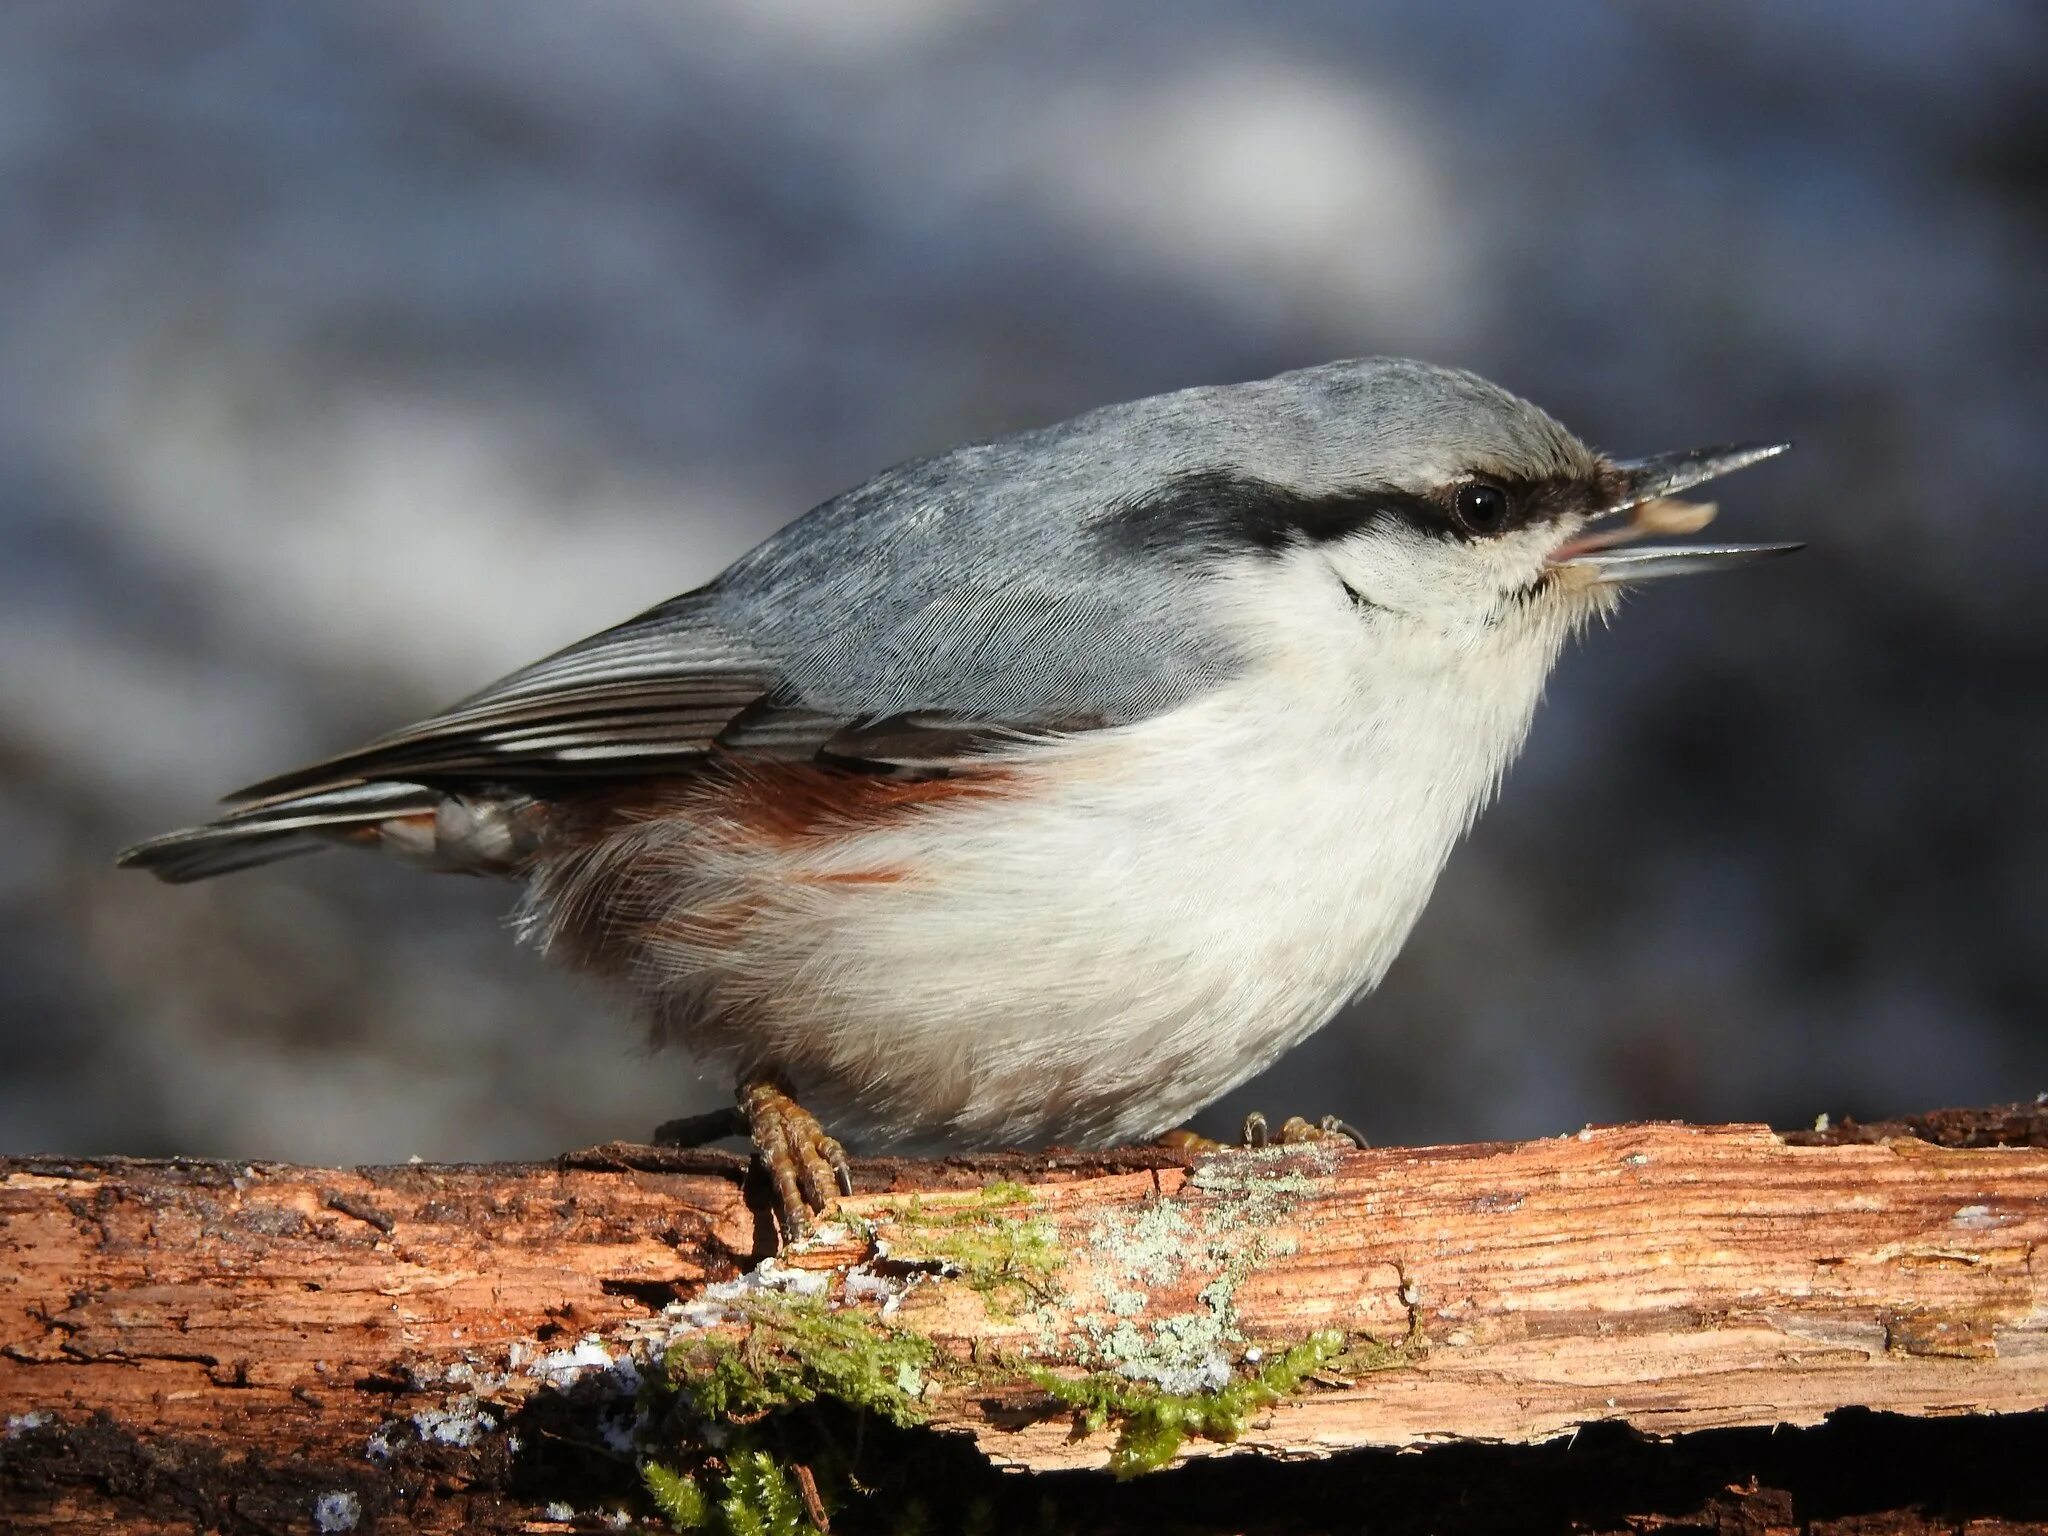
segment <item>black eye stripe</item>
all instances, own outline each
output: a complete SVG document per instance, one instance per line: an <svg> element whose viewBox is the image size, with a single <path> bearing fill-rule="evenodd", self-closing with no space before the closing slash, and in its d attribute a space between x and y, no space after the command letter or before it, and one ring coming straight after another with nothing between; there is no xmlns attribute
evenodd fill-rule
<svg viewBox="0 0 2048 1536"><path fill-rule="evenodd" d="M1432 496L1383 487L1365 487L1313 497L1235 470L1204 470L1175 475L1156 490L1115 505L1094 527L1098 536L1121 550L1187 554L1222 553L1246 548L1277 553L1293 547L1333 542L1380 522L1395 521L1428 534L1462 540L1487 538L1599 504L1600 487L1580 482L1515 482L1499 476L1473 477ZM1457 505L1459 493L1478 484L1499 491L1505 503L1499 524L1481 529Z"/></svg>

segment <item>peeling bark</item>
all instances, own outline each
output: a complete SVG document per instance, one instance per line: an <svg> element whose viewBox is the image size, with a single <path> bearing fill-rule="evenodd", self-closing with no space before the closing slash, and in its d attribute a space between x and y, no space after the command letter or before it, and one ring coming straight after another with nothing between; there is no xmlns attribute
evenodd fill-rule
<svg viewBox="0 0 2048 1536"><path fill-rule="evenodd" d="M411 1530L563 1529L547 1512L656 1521L638 1489L632 1383L674 1338L735 1339L759 1324L750 1297L816 1296L887 1333L929 1341L932 1364L904 1389L933 1430L906 1431L938 1481L985 1482L999 1505L1066 1501L1083 1529L1743 1529L1957 1530L2041 1528L2048 1415L2048 1113L2019 1107L1785 1136L1757 1127L1626 1126L1519 1144L1187 1157L1155 1151L866 1162L837 1229L761 1274L771 1232L739 1157L608 1146L546 1165L315 1170L274 1165L35 1158L0 1161L0 1506L7 1529L248 1530ZM1249 1379L1291 1345L1328 1337L1330 1361L1232 1427L1234 1446L1193 1435L1175 1454L1198 1465L1113 1487L1102 1478L1119 1426L1082 1435L1041 1374L1191 1397ZM983 1471L987 1460L1041 1474L1025 1481Z"/></svg>

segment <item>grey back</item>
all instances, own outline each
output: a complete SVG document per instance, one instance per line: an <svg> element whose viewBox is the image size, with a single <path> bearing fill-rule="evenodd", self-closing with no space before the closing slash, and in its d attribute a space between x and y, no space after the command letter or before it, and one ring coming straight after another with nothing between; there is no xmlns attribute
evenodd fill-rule
<svg viewBox="0 0 2048 1536"><path fill-rule="evenodd" d="M445 712L335 759L254 785L243 796L268 797L374 777L428 779L641 770L701 754L716 743L804 754L877 720L916 716L935 728L1066 729L1138 720L1181 703L1233 674L1240 659L1202 597L1218 551L1218 523L1195 504L1147 521L1143 540L1117 536L1123 518L1165 487L1223 475L1266 486L1303 504L1375 487L1415 493L1456 465L1531 477L1590 473L1593 456L1548 416L1474 375L1398 358L1332 363L1251 383L1196 388L1104 408L1044 429L960 447L898 466L822 504L777 533L709 584L503 679Z"/></svg>

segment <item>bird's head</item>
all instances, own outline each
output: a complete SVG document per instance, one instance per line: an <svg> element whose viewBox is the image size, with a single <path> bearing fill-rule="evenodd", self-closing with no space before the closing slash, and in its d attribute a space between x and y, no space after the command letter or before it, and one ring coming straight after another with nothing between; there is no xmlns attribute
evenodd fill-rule
<svg viewBox="0 0 2048 1536"><path fill-rule="evenodd" d="M1490 644L1518 632L1558 636L1608 609L1625 587L1673 576L1725 569L1799 548L1796 544L1647 543L1646 537L1696 533L1715 515L1713 504L1678 499L1679 493L1782 452L1789 444L1747 444L1620 460L1593 451L1539 408L1471 374L1399 359L1368 359L1311 369L1189 401L1224 463L1170 476L1166 495L1125 509L1124 516L1225 555L1258 552L1288 566L1293 591L1310 582L1339 585L1354 609L1377 622L1439 637L1455 649Z"/></svg>

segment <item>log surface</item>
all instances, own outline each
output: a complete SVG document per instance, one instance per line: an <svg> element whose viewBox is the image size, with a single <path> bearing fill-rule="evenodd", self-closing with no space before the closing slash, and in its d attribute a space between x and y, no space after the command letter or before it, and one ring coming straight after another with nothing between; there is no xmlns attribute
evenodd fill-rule
<svg viewBox="0 0 2048 1536"><path fill-rule="evenodd" d="M1233 1449L1280 1458L1434 1446L1535 1446L1608 1425L1655 1436L1818 1423L1849 1406L1913 1418L2033 1414L2048 1403L2048 1115L2017 1109L1792 1137L1754 1126L1633 1125L1521 1143L1343 1152L1061 1155L863 1163L844 1221L767 1272L808 1271L804 1288L930 1338L947 1366L924 1389L923 1410L997 1462L1044 1472L1103 1466L1113 1434L1076 1435L1072 1416L1014 1368L1018 1360L1189 1389L1327 1330L1380 1347L1375 1369L1319 1375L1255 1417ZM772 1249L764 1208L736 1156L613 1147L547 1165L314 1169L268 1164L24 1158L0 1161L0 1493L16 1529L320 1529L406 1530L563 1528L535 1403L584 1391L707 1319L678 1308L726 1293ZM953 1218L1021 1222L1040 1265L989 1280L921 1260ZM1197 1438L1185 1457L1224 1449Z"/></svg>

